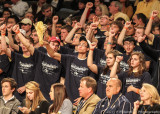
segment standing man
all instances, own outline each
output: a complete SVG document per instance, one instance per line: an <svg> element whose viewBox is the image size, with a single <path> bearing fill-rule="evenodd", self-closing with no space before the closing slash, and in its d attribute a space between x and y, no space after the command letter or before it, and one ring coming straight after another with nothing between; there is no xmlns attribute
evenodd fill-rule
<svg viewBox="0 0 160 114"><path fill-rule="evenodd" d="M131 104L127 98L123 95L120 92L122 85L121 81L119 79L115 78L110 78L107 83L106 86L106 97L100 101L99 102L96 106L95 111L94 109L93 114L114 114L112 113L121 114L127 114L131 113Z"/></svg>
<svg viewBox="0 0 160 114"><path fill-rule="evenodd" d="M82 97L77 107L76 114L91 114L93 111L96 105L100 100L100 98L95 94L94 94L96 91L97 85L96 80L91 77L88 76L86 77L81 78L80 82L79 93L80 97Z"/></svg>
<svg viewBox="0 0 160 114"><path fill-rule="evenodd" d="M0 97L0 114L17 114L18 112L18 107L20 104L20 103L15 97L13 94L16 88L17 84L13 78L5 78L1 81L2 91L3 96Z"/></svg>

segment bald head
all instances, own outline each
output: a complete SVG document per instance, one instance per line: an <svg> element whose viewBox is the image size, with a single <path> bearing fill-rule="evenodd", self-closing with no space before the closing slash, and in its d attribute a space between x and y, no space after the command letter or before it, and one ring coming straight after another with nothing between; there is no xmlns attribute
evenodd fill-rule
<svg viewBox="0 0 160 114"><path fill-rule="evenodd" d="M117 94L120 92L122 85L121 81L117 78L110 78L107 83L106 86L106 96L109 98L113 97L111 96Z"/></svg>

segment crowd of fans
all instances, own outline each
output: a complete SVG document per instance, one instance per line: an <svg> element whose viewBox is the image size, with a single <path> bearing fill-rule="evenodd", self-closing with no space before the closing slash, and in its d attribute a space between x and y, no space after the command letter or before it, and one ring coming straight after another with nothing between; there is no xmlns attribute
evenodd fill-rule
<svg viewBox="0 0 160 114"><path fill-rule="evenodd" d="M142 113L160 113L160 99L159 95L160 91L160 58L160 0L136 0L132 3L128 0L118 0L114 1L108 0L41 0L35 1L9 0L2 0L0 4L0 29L1 33L0 40L0 78L2 91L0 91L0 114L12 114L16 113L35 114L47 113L52 114L73 114L109 114L116 113L120 114L129 113L137 114ZM47 26L42 41L36 28L36 23L41 21Z"/></svg>

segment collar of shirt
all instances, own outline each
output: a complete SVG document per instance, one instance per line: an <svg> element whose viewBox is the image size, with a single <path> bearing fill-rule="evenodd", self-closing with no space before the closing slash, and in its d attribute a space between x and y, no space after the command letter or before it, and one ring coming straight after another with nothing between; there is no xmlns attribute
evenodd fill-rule
<svg viewBox="0 0 160 114"><path fill-rule="evenodd" d="M9 100L5 100L3 96L3 99L5 103L6 105L6 103L14 98L14 94Z"/></svg>

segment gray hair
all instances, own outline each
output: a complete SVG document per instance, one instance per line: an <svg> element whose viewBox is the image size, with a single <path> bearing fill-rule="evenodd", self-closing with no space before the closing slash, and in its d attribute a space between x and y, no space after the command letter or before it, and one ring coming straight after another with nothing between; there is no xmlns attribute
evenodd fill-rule
<svg viewBox="0 0 160 114"><path fill-rule="evenodd" d="M118 7L118 11L121 11L123 6L119 1L113 1L114 4L115 2L115 7Z"/></svg>

